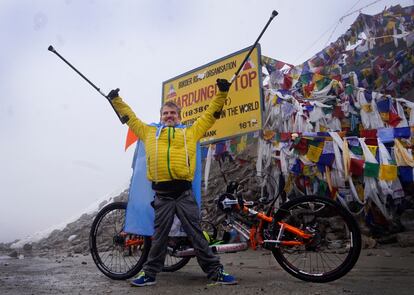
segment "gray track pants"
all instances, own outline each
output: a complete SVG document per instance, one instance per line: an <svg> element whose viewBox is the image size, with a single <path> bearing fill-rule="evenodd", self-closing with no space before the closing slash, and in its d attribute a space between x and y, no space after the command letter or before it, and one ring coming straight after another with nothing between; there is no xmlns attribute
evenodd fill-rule
<svg viewBox="0 0 414 295"><path fill-rule="evenodd" d="M143 267L144 274L155 278L157 273L161 271L164 264L167 248L168 235L172 225L175 213L177 215L195 250L198 262L202 270L207 273L209 278L214 278L217 274L218 270L223 267L218 256L213 255L211 251L200 227L200 222L199 209L193 195L192 190L187 190L176 198L167 197L156 194L154 202L155 216L155 233L153 237L152 243L148 258Z"/></svg>

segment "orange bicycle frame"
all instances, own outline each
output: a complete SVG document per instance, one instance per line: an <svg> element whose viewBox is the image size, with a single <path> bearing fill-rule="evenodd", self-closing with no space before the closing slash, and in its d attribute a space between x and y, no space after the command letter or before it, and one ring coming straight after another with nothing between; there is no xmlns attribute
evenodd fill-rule
<svg viewBox="0 0 414 295"><path fill-rule="evenodd" d="M251 245L253 249L256 249L256 245L260 243L260 245L264 243L263 237L261 233L265 222L269 223L273 222L273 218L271 216L267 216L265 213L259 212L247 207L248 206L243 206L242 211L249 214L256 216L260 221L258 228L254 227L250 230L250 235ZM313 235L309 234L298 228L288 224L284 222L278 222L279 226L284 230L288 231L301 238L307 240L313 237ZM280 241L280 245L289 246L293 246L302 245L306 244L303 241L292 240L288 241Z"/></svg>

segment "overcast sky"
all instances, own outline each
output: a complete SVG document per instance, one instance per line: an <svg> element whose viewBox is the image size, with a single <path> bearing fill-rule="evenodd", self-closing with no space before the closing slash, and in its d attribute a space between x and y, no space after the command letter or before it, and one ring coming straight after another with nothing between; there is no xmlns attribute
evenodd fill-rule
<svg viewBox="0 0 414 295"><path fill-rule="evenodd" d="M92 204L127 187L131 173L132 148L124 153L124 144L127 128L119 122L108 102L95 90L47 48L51 45L105 93L116 87L142 120L149 123L158 120L163 81L249 46L254 42L274 10L280 12L261 39L262 54L293 64L303 62L346 31L359 13L354 13L339 21L342 16L371 4L375 0L251 1L232 0L197 1L191 0L162 1L34 0L0 0L0 203L0 242L9 242L60 223L78 215ZM414 5L413 0L390 1L384 0L362 9L362 13L375 14L392 5L399 4L403 6Z"/></svg>

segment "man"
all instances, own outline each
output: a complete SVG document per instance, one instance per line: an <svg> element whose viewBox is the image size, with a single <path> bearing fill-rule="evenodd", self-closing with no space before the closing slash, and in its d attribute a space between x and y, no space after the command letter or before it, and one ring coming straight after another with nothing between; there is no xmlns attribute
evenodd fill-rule
<svg viewBox="0 0 414 295"><path fill-rule="evenodd" d="M156 276L162 269L166 255L168 235L172 225L175 213L180 220L195 250L198 263L209 279L221 284L237 284L235 278L223 271L223 267L218 257L212 253L200 227L199 209L190 186L194 176L196 161L196 146L198 141L216 120L214 114L222 109L231 84L226 79L217 79L217 93L207 109L194 123L191 127L182 128L180 110L174 102L167 102L162 106L160 117L161 125L157 127L144 124L118 95L119 89L113 90L108 94L114 107L121 117L128 116L127 126L144 142L146 153L147 177L152 183L152 188L155 192L154 206L155 214L153 242L147 260L138 276L130 283L135 286L147 286L156 284Z"/></svg>

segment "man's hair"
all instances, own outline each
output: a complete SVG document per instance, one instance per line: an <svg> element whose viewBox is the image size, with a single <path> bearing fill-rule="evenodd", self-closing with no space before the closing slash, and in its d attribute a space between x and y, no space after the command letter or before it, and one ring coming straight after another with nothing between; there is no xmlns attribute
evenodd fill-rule
<svg viewBox="0 0 414 295"><path fill-rule="evenodd" d="M160 114L162 117L163 108L166 106L173 108L174 108L178 111L177 112L178 115L180 119L181 117L181 109L175 102L171 101L166 101L168 102L165 102L162 106L160 110Z"/></svg>

